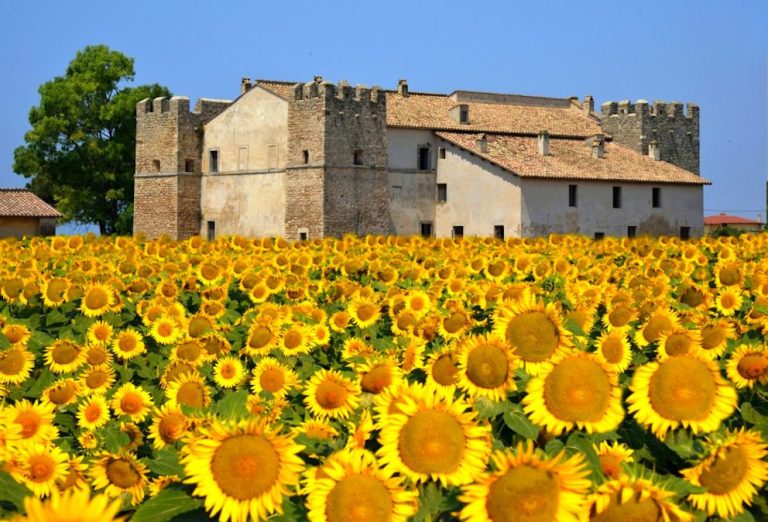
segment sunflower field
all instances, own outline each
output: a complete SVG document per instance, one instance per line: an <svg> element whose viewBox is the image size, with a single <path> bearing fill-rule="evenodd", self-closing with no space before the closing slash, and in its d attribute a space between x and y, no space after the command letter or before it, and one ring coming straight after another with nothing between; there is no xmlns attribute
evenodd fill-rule
<svg viewBox="0 0 768 522"><path fill-rule="evenodd" d="M219 238L215 241L86 236L0 240L0 519L55 521L63 512L73 520L194 521L488 521L768 521L768 347L768 240L765 235L683 241L674 238L588 239L574 235L502 241L476 238L449 240L396 237L348 237L291 243L278 239Z"/></svg>

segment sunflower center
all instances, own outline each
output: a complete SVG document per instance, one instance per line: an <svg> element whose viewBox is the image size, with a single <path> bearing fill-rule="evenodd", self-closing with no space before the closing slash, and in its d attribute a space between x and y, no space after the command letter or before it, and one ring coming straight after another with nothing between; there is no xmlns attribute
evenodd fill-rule
<svg viewBox="0 0 768 522"><path fill-rule="evenodd" d="M289 349L295 349L300 346L303 340L303 335L297 330L293 329L287 332L284 339L285 347Z"/></svg>
<svg viewBox="0 0 768 522"><path fill-rule="evenodd" d="M217 266L209 263L205 263L201 268L201 274L205 280L211 281L216 279L219 275L219 270Z"/></svg>
<svg viewBox="0 0 768 522"><path fill-rule="evenodd" d="M35 482L44 482L48 480L53 476L56 466L55 462L49 455L37 455L29 459L29 472L31 480Z"/></svg>
<svg viewBox="0 0 768 522"><path fill-rule="evenodd" d="M529 522L555 520L558 508L559 498L559 487L558 480L551 474L546 471L526 465L521 465L510 469L491 484L486 502L486 508L491 520L495 522L511 522L523 520Z"/></svg>
<svg viewBox="0 0 768 522"><path fill-rule="evenodd" d="M623 358L625 350L620 338L609 336L606 339L601 348L601 352L606 361L610 364L618 364Z"/></svg>
<svg viewBox="0 0 768 522"><path fill-rule="evenodd" d="M267 368L260 376L259 381L262 389L271 393L274 393L280 390L283 386L285 381L283 372L274 368Z"/></svg>
<svg viewBox="0 0 768 522"><path fill-rule="evenodd" d="M183 360L192 361L196 361L201 354L203 348L196 342L187 342L180 345L177 350L177 355L179 359Z"/></svg>
<svg viewBox="0 0 768 522"><path fill-rule="evenodd" d="M210 328L210 324L206 318L200 317L193 317L189 323L188 330L190 337L195 338L200 337L207 332Z"/></svg>
<svg viewBox="0 0 768 522"><path fill-rule="evenodd" d="M229 437L216 449L211 462L211 472L214 479L225 495L240 500L249 500L257 498L267 493L273 487L279 483L280 459L278 454L271 442L262 436L250 434L243 434Z"/></svg>
<svg viewBox="0 0 768 522"><path fill-rule="evenodd" d="M650 498L640 499L636 494L622 503L618 497L611 498L609 505L603 512L589 519L593 522L656 522L662 519L662 514L657 502Z"/></svg>
<svg viewBox="0 0 768 522"><path fill-rule="evenodd" d="M101 407L96 404L92 404L87 407L84 413L84 416L87 421L92 423L99 419L101 412Z"/></svg>
<svg viewBox="0 0 768 522"><path fill-rule="evenodd" d="M87 355L87 363L93 366L105 363L107 359L107 352L103 348L99 347L92 347L89 351Z"/></svg>
<svg viewBox="0 0 768 522"><path fill-rule="evenodd" d="M720 282L725 286L730 286L734 285L738 283L740 279L740 273L737 267L725 267L720 270L719 274Z"/></svg>
<svg viewBox="0 0 768 522"><path fill-rule="evenodd" d="M86 376L85 381L87 386L92 389L96 389L100 387L106 383L108 379L108 373L102 370L94 370Z"/></svg>
<svg viewBox="0 0 768 522"><path fill-rule="evenodd" d="M737 369L738 373L745 379L754 380L759 378L765 375L768 368L768 357L762 354L747 354L738 362Z"/></svg>
<svg viewBox="0 0 768 522"><path fill-rule="evenodd" d="M52 360L58 364L69 364L76 360L80 352L77 346L72 343L67 342L63 342L54 347L51 353Z"/></svg>
<svg viewBox="0 0 768 522"><path fill-rule="evenodd" d="M10 325L2 331L6 337L11 344L14 344L22 340L26 334L25 330L21 328L14 325Z"/></svg>
<svg viewBox="0 0 768 522"><path fill-rule="evenodd" d="M414 327L417 321L415 317L412 313L408 312L403 312L397 319L397 327L401 330L409 330Z"/></svg>
<svg viewBox="0 0 768 522"><path fill-rule="evenodd" d="M603 473L609 478L613 479L618 478L621 471L621 465L622 459L614 455L607 454L609 455L602 455L598 457Z"/></svg>
<svg viewBox="0 0 768 522"><path fill-rule="evenodd" d="M711 371L705 363L696 359L685 357L675 357L661 362L651 378L649 385L649 395L652 408L664 418L672 420L697 420L706 418L709 414L716 398L717 385Z"/></svg>
<svg viewBox="0 0 768 522"><path fill-rule="evenodd" d="M432 369L432 376L436 382L444 386L448 386L456 383L459 377L459 370L453 360L452 354L443 354L434 363Z"/></svg>
<svg viewBox="0 0 768 522"><path fill-rule="evenodd" d="M463 428L456 418L446 412L434 410L430 410L417 413L410 418L402 428L399 437L398 449L403 463L414 472L427 474L436 473L450 473L456 470L461 463L465 448L465 437Z"/></svg>
<svg viewBox="0 0 768 522"><path fill-rule="evenodd" d="M716 326L706 326L701 330L702 340L702 347L706 350L714 349L720 346L726 340L726 333L723 328Z"/></svg>
<svg viewBox="0 0 768 522"><path fill-rule="evenodd" d="M505 333L506 339L515 350L516 354L520 356L525 362L542 362L549 358L557 349L559 338L556 326L543 311L534 311L517 315L510 320Z"/></svg>
<svg viewBox="0 0 768 522"><path fill-rule="evenodd" d="M346 402L348 394L347 390L341 385L335 382L329 380L325 380L316 388L316 399L319 405L324 409L335 409L343 406Z"/></svg>
<svg viewBox="0 0 768 522"><path fill-rule="evenodd" d="M129 461L118 459L109 461L106 467L106 474L111 484L112 484L122 489L128 489L134 486L140 482L141 476L132 463Z"/></svg>
<svg viewBox="0 0 768 522"><path fill-rule="evenodd" d="M735 295L730 292L723 293L721 300L721 306L726 309L730 309L734 308L737 302Z"/></svg>
<svg viewBox="0 0 768 522"><path fill-rule="evenodd" d="M665 316L653 316L648 322L643 331L643 335L646 341L650 343L657 341L661 334L667 330L671 329L674 326L671 320Z"/></svg>
<svg viewBox="0 0 768 522"><path fill-rule="evenodd" d="M22 412L17 415L14 422L20 425L22 438L26 439L35 435L41 426L42 420L36 413L30 411L28 412Z"/></svg>
<svg viewBox="0 0 768 522"><path fill-rule="evenodd" d="M374 316L377 311L377 307L371 304L364 304L357 308L356 314L359 319L364 322L369 320Z"/></svg>
<svg viewBox="0 0 768 522"><path fill-rule="evenodd" d="M121 351L126 352L130 352L137 347L137 342L136 338L131 335L124 335L119 338L118 347Z"/></svg>
<svg viewBox="0 0 768 522"><path fill-rule="evenodd" d="M386 388L392 383L392 374L389 368L385 365L379 365L368 372L361 378L361 386L362 390L369 393L378 394Z"/></svg>
<svg viewBox="0 0 768 522"><path fill-rule="evenodd" d="M61 405L66 403L70 401L74 396L76 392L75 386L71 382L67 382L52 389L49 394L49 400L54 404Z"/></svg>
<svg viewBox="0 0 768 522"><path fill-rule="evenodd" d="M234 377L236 373L236 371L233 365L229 363L227 363L221 366L221 375L226 379L230 379Z"/></svg>
<svg viewBox="0 0 768 522"><path fill-rule="evenodd" d="M157 330L158 334L162 337L170 337L174 330L174 328L172 324L164 321L158 324Z"/></svg>
<svg viewBox="0 0 768 522"><path fill-rule="evenodd" d="M664 348L668 355L673 356L683 355L689 352L692 345L691 339L683 333L677 333L669 336L664 344Z"/></svg>
<svg viewBox="0 0 768 522"><path fill-rule="evenodd" d="M335 485L328 495L326 507L326 515L328 522L386 522L392 518L393 503L389 491L382 481L370 476L356 474L344 478Z"/></svg>
<svg viewBox="0 0 768 522"><path fill-rule="evenodd" d="M466 371L468 379L475 385L482 388L492 389L503 385L507 379L509 370L507 357L505 352L500 348L496 346L488 344L484 344L475 348L468 354Z"/></svg>
<svg viewBox="0 0 768 522"><path fill-rule="evenodd" d="M681 303L685 304L694 308L704 303L705 299L705 295L700 291L693 287L689 287L682 294L679 299Z"/></svg>
<svg viewBox="0 0 768 522"><path fill-rule="evenodd" d="M16 375L20 373L24 366L26 360L21 350L12 350L2 354L0 361L0 372L6 375Z"/></svg>
<svg viewBox="0 0 768 522"><path fill-rule="evenodd" d="M133 414L137 413L141 410L143 406L143 402L141 397L137 394L132 393L128 392L122 399L120 403L121 409L128 414Z"/></svg>
<svg viewBox="0 0 768 522"><path fill-rule="evenodd" d="M488 269L488 273L493 277L497 277L501 276L504 272L506 264L502 261L498 261L493 263L489 264Z"/></svg>
<svg viewBox="0 0 768 522"><path fill-rule="evenodd" d="M251 348L257 349L262 348L268 344L272 340L273 336L271 330L262 326L254 329L249 338L249 343L248 343Z"/></svg>
<svg viewBox="0 0 768 522"><path fill-rule="evenodd" d="M419 296L415 296L410 300L409 305L410 309L417 313L420 312L426 308L426 302L423 298Z"/></svg>
<svg viewBox="0 0 768 522"><path fill-rule="evenodd" d="M609 313L608 318L609 323L614 327L621 327L626 325L630 320L632 316L632 310L625 306L617 306Z"/></svg>
<svg viewBox="0 0 768 522"><path fill-rule="evenodd" d="M716 495L723 495L731 492L741 485L746 476L749 469L749 463L746 454L742 448L738 447L729 447L714 460L710 465L705 468L700 477L700 484L707 489L709 493Z"/></svg>
<svg viewBox="0 0 768 522"><path fill-rule="evenodd" d="M458 312L454 312L444 320L443 325L444 329L450 334L454 334L460 331L467 324L467 320L465 314Z"/></svg>
<svg viewBox="0 0 768 522"><path fill-rule="evenodd" d="M85 305L87 309L94 310L98 310L108 305L109 301L109 297L107 293L104 289L98 288L94 288L89 291L85 297Z"/></svg>
<svg viewBox="0 0 768 522"><path fill-rule="evenodd" d="M204 387L200 383L194 382L186 382L181 384L177 393L177 402L190 407L201 408L205 406L205 398Z"/></svg>
<svg viewBox="0 0 768 522"><path fill-rule="evenodd" d="M554 367L545 380L543 394L546 407L557 419L570 422L595 422L602 419L608 407L611 397L612 388L609 376L600 365L588 359L572 358L563 361Z"/></svg>
<svg viewBox="0 0 768 522"><path fill-rule="evenodd" d="M162 440L168 443L175 441L185 425L185 420L183 416L174 413L170 413L162 417L158 426L158 432Z"/></svg>

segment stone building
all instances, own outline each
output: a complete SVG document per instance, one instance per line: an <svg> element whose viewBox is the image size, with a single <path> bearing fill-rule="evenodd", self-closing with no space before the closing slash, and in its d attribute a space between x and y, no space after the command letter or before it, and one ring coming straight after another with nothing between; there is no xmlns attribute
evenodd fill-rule
<svg viewBox="0 0 768 522"><path fill-rule="evenodd" d="M51 235L56 234L56 221L63 216L54 208L39 198L29 190L24 189L0 188L0 237L15 237L20 238L24 236Z"/></svg>
<svg viewBox="0 0 768 522"><path fill-rule="evenodd" d="M441 237L470 235L503 237L566 233L623 236L646 234L701 235L703 231L703 185L710 183L699 176L699 110L694 104L647 102L607 102L597 114L592 98L554 98L462 91L445 94L412 92L404 79L392 90L329 83L318 77L307 83L243 79L239 98L233 101L200 99L191 112L188 97L145 99L137 105L137 128L134 231L152 237L164 234L177 238L233 234L303 239L346 234L417 234Z"/></svg>

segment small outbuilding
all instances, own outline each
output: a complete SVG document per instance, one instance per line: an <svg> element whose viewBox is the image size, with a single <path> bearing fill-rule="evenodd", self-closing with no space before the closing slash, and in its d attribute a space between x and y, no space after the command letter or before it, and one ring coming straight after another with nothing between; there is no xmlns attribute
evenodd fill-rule
<svg viewBox="0 0 768 522"><path fill-rule="evenodd" d="M17 237L41 235L47 236L56 234L56 220L63 216L56 209L27 189L0 188L0 237Z"/></svg>
<svg viewBox="0 0 768 522"><path fill-rule="evenodd" d="M706 235L718 228L728 227L739 230L756 232L763 229L763 224L759 214L757 220L746 218L739 216L730 215L723 213L719 213L718 215L704 216L704 231Z"/></svg>

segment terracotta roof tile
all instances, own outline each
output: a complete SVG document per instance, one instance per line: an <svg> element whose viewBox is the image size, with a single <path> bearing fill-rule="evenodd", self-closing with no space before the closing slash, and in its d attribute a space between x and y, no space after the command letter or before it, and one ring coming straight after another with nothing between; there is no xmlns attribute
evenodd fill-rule
<svg viewBox="0 0 768 522"><path fill-rule="evenodd" d="M706 216L704 218L704 225L717 225L740 224L744 224L763 225L760 221L750 219L738 216L728 215L721 213L720 215Z"/></svg>
<svg viewBox="0 0 768 522"><path fill-rule="evenodd" d="M26 189L8 189L0 188L0 217L41 217L58 218L63 216L58 211L43 201L30 191Z"/></svg>
<svg viewBox="0 0 768 522"><path fill-rule="evenodd" d="M475 133L436 132L437 136L477 155L521 177L538 178L659 183L691 184L702 185L711 183L710 181L667 162L654 160L615 143L606 142L604 158L593 158L590 145L583 140L550 138L549 155L544 157L538 153L537 138L502 135L486 135L487 143L487 151L482 153L476 143L482 135Z"/></svg>
<svg viewBox="0 0 768 522"><path fill-rule="evenodd" d="M294 87L297 82L274 81L270 80L256 80L254 85L257 85L288 101L294 100Z"/></svg>

